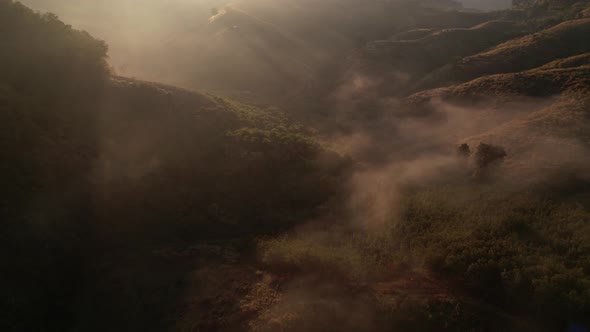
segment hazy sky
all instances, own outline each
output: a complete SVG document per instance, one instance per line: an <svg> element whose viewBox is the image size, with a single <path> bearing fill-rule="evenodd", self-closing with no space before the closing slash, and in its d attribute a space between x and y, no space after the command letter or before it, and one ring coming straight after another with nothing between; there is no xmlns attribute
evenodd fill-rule
<svg viewBox="0 0 590 332"><path fill-rule="evenodd" d="M470 8L474 8L486 10L503 9L510 8L512 5L512 0L459 0L465 7Z"/></svg>
<svg viewBox="0 0 590 332"><path fill-rule="evenodd" d="M364 4L351 6L342 5L354 1L329 0L21 0L35 10L53 12L69 25L87 31L97 38L105 40L109 46L109 62L117 74L195 88L217 88L219 78L223 78L222 86L235 86L240 90L262 78L275 77L276 81L258 83L274 85L279 82L301 77L311 67L320 63L336 52L343 51L359 32L355 16L367 22L379 21L380 10ZM223 9L227 4L240 9L217 24L210 24L212 8ZM462 0L467 7L505 6L512 0ZM404 18L387 15L380 19L391 23Z"/></svg>
<svg viewBox="0 0 590 332"><path fill-rule="evenodd" d="M140 61L149 61L149 57L163 49L176 38L186 32L192 32L197 38L198 31L197 26L206 24L212 7L222 7L228 0L73 0L21 0L24 4L36 10L56 13L63 21L79 29L86 30L94 36L104 40L108 43L109 47L110 62L119 73L133 76L141 74L148 65Z"/></svg>

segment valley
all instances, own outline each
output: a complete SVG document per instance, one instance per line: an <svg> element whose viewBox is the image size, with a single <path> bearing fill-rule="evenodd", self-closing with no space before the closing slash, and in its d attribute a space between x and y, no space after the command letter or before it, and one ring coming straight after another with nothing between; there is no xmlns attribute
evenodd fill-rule
<svg viewBox="0 0 590 332"><path fill-rule="evenodd" d="M168 1L86 1L0 0L0 180L1 256L6 268L0 276L0 330L7 331L588 331L590 327L590 1L529 1L515 4L475 1L246 0Z"/></svg>

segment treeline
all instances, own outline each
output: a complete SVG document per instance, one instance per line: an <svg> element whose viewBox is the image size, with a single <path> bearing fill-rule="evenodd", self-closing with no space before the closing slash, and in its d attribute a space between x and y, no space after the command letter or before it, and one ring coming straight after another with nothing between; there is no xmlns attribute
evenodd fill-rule
<svg viewBox="0 0 590 332"><path fill-rule="evenodd" d="M100 87L104 85L108 72L105 61L107 48L105 44L64 24L51 14L39 15L19 3L3 0L0 4L0 38L2 42L0 53L0 122L2 126L0 142L0 211L2 242L1 258L4 263L0 290L1 330L38 330L43 327L65 328L71 312L70 304L81 281L83 256L91 242L92 201L90 196L91 186L87 178L98 152L96 142L97 105L101 95Z"/></svg>

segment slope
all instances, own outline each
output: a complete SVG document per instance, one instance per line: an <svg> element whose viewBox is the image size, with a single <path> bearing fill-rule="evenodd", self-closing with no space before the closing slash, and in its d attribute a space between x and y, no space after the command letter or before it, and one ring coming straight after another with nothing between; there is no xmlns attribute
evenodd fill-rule
<svg viewBox="0 0 590 332"><path fill-rule="evenodd" d="M503 43L485 52L467 57L454 64L443 67L428 75L414 87L415 91L457 83L464 82L485 75L523 71L537 67L557 59L587 53L590 49L590 42L586 37L590 32L590 19L580 19L561 23L551 28Z"/></svg>
<svg viewBox="0 0 590 332"><path fill-rule="evenodd" d="M439 30L422 29L412 30L394 35L391 39L373 41L368 43L342 65L344 73L341 80L345 81L356 75L362 75L380 82L376 88L384 94L400 95L406 91L408 83L428 74L433 70L460 58L474 54L525 33L525 26L514 21L499 20L485 22L469 28L455 28Z"/></svg>
<svg viewBox="0 0 590 332"><path fill-rule="evenodd" d="M468 110L472 117L470 121L486 123L464 137L464 141L475 147L481 142L488 142L506 147L510 152L506 165L509 170L519 173L510 173L511 177L527 178L531 181L538 181L552 173L569 172L587 176L583 170L588 167L590 161L586 158L589 141L587 131L590 126L587 113L590 94L590 67L585 62L586 56L582 55L555 61L535 69L518 73L486 76L463 84L418 93L406 99L409 108L414 110L421 109L423 114L432 114L449 107L456 107Z"/></svg>

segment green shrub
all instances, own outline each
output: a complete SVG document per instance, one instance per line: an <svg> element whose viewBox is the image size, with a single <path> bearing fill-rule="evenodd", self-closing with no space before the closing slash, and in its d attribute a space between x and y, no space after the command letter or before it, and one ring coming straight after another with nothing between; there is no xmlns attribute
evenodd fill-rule
<svg viewBox="0 0 590 332"><path fill-rule="evenodd" d="M375 277L383 268L375 257L366 254L352 237L345 239L322 232L306 234L302 236L288 236L265 240L259 242L259 247L262 262L273 269L285 271L293 271L316 274L325 277L337 279L346 279L360 281Z"/></svg>
<svg viewBox="0 0 590 332"><path fill-rule="evenodd" d="M590 218L590 212L580 206L543 199L530 192L512 192L486 187L467 188L440 188L416 193L407 198L405 213L395 234L403 244L405 254L422 262L435 271L452 279L462 280L461 285L476 297L501 306L510 310L525 311L539 319L550 318L585 320L584 312L590 309Z"/></svg>

